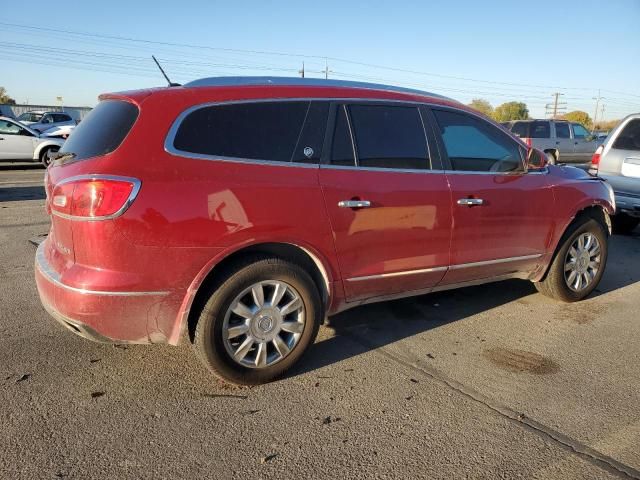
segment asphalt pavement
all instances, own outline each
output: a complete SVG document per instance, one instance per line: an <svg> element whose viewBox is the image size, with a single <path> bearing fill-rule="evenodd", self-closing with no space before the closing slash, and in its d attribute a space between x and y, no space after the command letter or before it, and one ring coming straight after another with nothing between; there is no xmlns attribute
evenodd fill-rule
<svg viewBox="0 0 640 480"><path fill-rule="evenodd" d="M34 247L28 239L47 233L49 222L44 210L43 170L35 165L0 165L0 479L242 478L543 478L547 479L640 478L640 232L611 238L609 263L601 285L588 300L575 304L561 304L540 295L528 282L516 280L361 307L333 317L301 363L282 381L254 388L233 388L214 380L195 358L190 346L116 346L93 343L71 334L51 320L39 303L33 277Z"/></svg>

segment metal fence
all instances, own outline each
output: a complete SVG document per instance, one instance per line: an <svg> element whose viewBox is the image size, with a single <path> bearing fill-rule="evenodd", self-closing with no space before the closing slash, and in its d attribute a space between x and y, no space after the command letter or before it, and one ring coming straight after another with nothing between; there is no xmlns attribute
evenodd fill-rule
<svg viewBox="0 0 640 480"><path fill-rule="evenodd" d="M14 105L0 104L0 115L16 118L20 115L25 112L37 110L48 111L63 111L68 114L76 120L81 120L93 109L90 107L64 106L65 107L48 105L36 105L28 104L30 105L20 104Z"/></svg>

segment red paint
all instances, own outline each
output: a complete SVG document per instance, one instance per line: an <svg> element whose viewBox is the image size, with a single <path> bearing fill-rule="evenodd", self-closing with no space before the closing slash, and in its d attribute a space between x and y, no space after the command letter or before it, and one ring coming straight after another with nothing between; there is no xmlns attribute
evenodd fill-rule
<svg viewBox="0 0 640 480"><path fill-rule="evenodd" d="M324 271L329 285L328 311L333 313L366 300L506 273L516 268L524 274L534 270L541 276L564 229L579 210L595 203L612 212L606 187L599 181L585 181L582 174L551 166L548 174L490 175L372 171L198 160L174 156L164 150L165 136L177 116L187 108L201 103L246 99L281 98L351 98L403 100L466 107L441 99L401 93L351 88L251 86L239 87L154 89L101 96L129 101L139 106L140 116L121 146L111 154L61 166L50 166L47 178L47 209L52 208L52 196L62 181L78 175L99 174L139 179L142 186L131 206L118 218L99 221L77 221L53 215L51 231L43 247L45 259L65 287L52 282L36 268L37 284L43 303L56 312L90 328L102 336L121 341L177 343L195 295L209 272L230 255L264 242L296 245L313 255ZM449 265L542 253L537 260L445 271ZM356 198L372 201L372 208L359 210L337 208L338 201ZM433 270L414 275L394 275L353 282L346 279L426 269ZM167 292L157 296L94 295L83 290L113 293L134 292ZM481 207L457 206L457 198L480 197L488 203Z"/></svg>

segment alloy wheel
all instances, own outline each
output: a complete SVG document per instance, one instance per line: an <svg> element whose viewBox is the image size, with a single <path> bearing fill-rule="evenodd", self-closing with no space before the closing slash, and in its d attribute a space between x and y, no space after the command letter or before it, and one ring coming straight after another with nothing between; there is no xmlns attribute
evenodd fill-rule
<svg viewBox="0 0 640 480"><path fill-rule="evenodd" d="M591 285L598 273L601 263L601 249L600 244L596 236L591 233L586 232L579 235L572 243L566 255L564 267L564 277L567 285L572 291L577 292L583 291Z"/></svg>

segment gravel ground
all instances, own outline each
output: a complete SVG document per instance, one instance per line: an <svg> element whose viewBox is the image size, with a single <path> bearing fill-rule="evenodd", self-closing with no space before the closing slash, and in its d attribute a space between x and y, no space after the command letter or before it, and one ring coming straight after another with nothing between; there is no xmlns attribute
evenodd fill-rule
<svg viewBox="0 0 640 480"><path fill-rule="evenodd" d="M516 280L356 308L332 318L302 363L282 381L249 389L230 388L212 378L196 360L189 347L99 345L74 336L52 321L39 304L33 278L34 247L27 240L48 231L48 220L43 210L42 169L27 165L1 165L0 178L0 479L66 478L490 478L640 478L640 234L612 237L609 263L603 282L591 298L578 304L560 304L539 295L529 283Z"/></svg>

